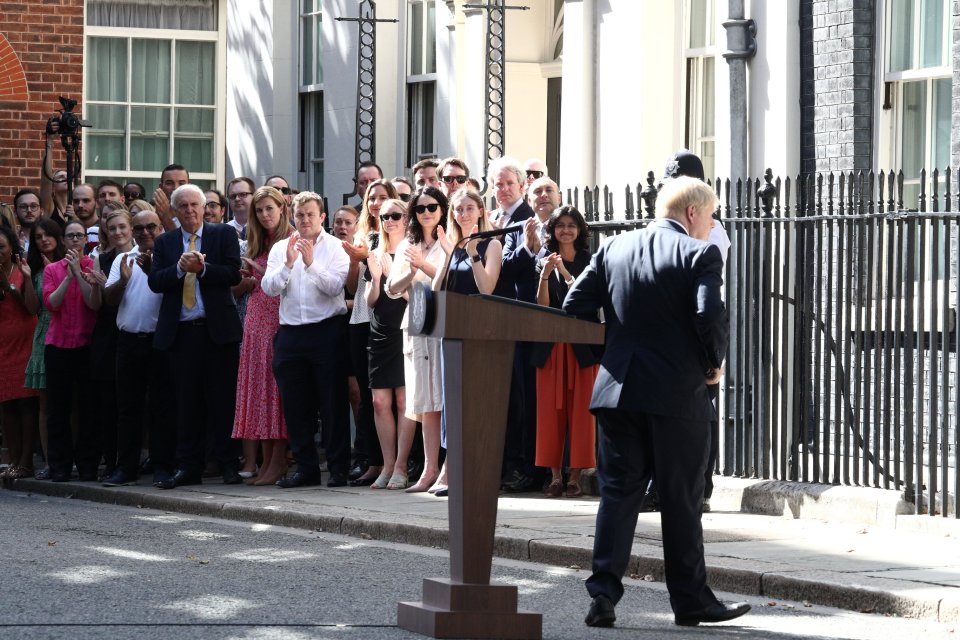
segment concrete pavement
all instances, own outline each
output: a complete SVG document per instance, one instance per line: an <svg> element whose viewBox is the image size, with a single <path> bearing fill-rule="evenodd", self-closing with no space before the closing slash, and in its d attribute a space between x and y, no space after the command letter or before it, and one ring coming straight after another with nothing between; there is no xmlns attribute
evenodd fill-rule
<svg viewBox="0 0 960 640"><path fill-rule="evenodd" d="M741 480L717 477L711 512L702 517L710 585L720 590L767 597L770 601L791 600L852 610L933 620L960 627L960 520L911 515L895 491ZM225 486L218 481L163 492L146 484L108 489L97 483L54 483L29 479L16 481L6 486L18 491L233 519L247 522L327 531L356 537L444 548L447 543L447 500L429 495L350 488L315 487L283 490L275 487ZM590 566L597 498L551 499L532 493L499 498L495 554L501 557L585 569ZM640 515L636 533L630 574L646 580L664 580L658 513Z"/></svg>

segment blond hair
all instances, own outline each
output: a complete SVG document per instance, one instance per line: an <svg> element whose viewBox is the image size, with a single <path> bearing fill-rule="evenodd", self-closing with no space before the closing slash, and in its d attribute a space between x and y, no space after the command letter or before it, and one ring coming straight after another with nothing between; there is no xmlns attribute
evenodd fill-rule
<svg viewBox="0 0 960 640"><path fill-rule="evenodd" d="M448 228L447 233L454 244L459 243L471 230L461 230L459 223L456 220L455 209L456 203L462 200L467 199L471 200L476 204L479 211L479 215L477 221L478 231L486 231L493 228L486 214L483 198L475 190L464 188L460 188L450 197L449 204Z"/></svg>
<svg viewBox="0 0 960 640"><path fill-rule="evenodd" d="M247 230L247 242L246 257L253 259L270 250L273 244L288 237L292 231L286 200L278 189L268 186L257 189L253 196L251 204L254 213L248 217ZM266 199L272 200L281 210L280 220L274 235L271 239L269 233L260 222L255 212L256 203Z"/></svg>

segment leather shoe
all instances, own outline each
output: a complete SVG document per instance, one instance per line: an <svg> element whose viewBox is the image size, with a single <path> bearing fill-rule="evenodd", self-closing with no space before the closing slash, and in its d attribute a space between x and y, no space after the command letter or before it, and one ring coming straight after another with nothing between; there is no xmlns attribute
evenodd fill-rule
<svg viewBox="0 0 960 640"><path fill-rule="evenodd" d="M194 485L198 485L202 483L200 474L192 474L184 470L178 470L167 480L155 483L154 486L161 489L173 489L181 486Z"/></svg>
<svg viewBox="0 0 960 640"><path fill-rule="evenodd" d="M134 485L136 484L136 477L128 474L121 469L117 468L102 484L106 487L116 487Z"/></svg>
<svg viewBox="0 0 960 640"><path fill-rule="evenodd" d="M607 596L602 594L595 597L592 602L585 618L585 622L587 626L596 627L611 627L616 619L615 609L614 605Z"/></svg>
<svg viewBox="0 0 960 640"><path fill-rule="evenodd" d="M223 476L223 483L226 485L242 484L244 479L237 470L233 469L224 469L222 476Z"/></svg>
<svg viewBox="0 0 960 640"><path fill-rule="evenodd" d="M513 482L505 485L504 490L508 493L523 493L533 491L536 486L536 482L534 478L523 474L520 474L518 478Z"/></svg>
<svg viewBox="0 0 960 640"><path fill-rule="evenodd" d="M348 474L348 479L352 481L356 480L366 472L368 468L368 464L363 460L358 459L349 471Z"/></svg>
<svg viewBox="0 0 960 640"><path fill-rule="evenodd" d="M327 483L327 487L333 488L338 487L347 486L348 482L348 478L346 474L333 472L329 477Z"/></svg>
<svg viewBox="0 0 960 640"><path fill-rule="evenodd" d="M300 487L313 486L321 484L320 472L310 473L301 471L297 471L292 476L280 479L274 484L282 488L296 488Z"/></svg>
<svg viewBox="0 0 960 640"><path fill-rule="evenodd" d="M697 611L675 614L675 624L679 626L696 626L701 623L713 623L726 621L734 619L743 615L751 609L751 605L744 603L734 603L729 605L718 602L718 603Z"/></svg>

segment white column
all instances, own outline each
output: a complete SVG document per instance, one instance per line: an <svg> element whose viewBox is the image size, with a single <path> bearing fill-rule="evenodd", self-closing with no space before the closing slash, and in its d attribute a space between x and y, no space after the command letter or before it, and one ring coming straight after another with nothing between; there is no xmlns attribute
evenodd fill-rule
<svg viewBox="0 0 960 640"><path fill-rule="evenodd" d="M595 0L567 0L564 9L564 47L563 58L560 163L560 173L564 178L564 188L581 187L595 182L596 138L598 130L596 119L596 9Z"/></svg>

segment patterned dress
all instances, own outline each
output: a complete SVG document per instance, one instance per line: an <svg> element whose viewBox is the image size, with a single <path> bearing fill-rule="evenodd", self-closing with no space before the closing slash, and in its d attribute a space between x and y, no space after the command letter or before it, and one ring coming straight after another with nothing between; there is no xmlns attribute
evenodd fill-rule
<svg viewBox="0 0 960 640"><path fill-rule="evenodd" d="M25 387L29 389L46 390L46 381L44 360L45 340L46 334L50 321L50 316L42 301L42 293L37 293L40 300L40 308L38 321L34 332L32 349L30 359L27 364L25 375ZM34 287L36 292L42 292L43 270L33 276Z"/></svg>
<svg viewBox="0 0 960 640"><path fill-rule="evenodd" d="M265 440L288 439L288 434L283 415L279 391L272 371L273 339L279 327L279 315L280 297L268 297L258 285L263 274L253 271L258 283L248 297L240 355L233 438L241 439ZM266 268L268 252L264 252L254 261L262 268Z"/></svg>
<svg viewBox="0 0 960 640"><path fill-rule="evenodd" d="M7 292L0 301L0 364L0 398L0 402L39 395L36 390L25 388L25 370L31 355L33 337L38 317L27 312L11 293ZM8 281L22 291L23 275L19 269L14 266Z"/></svg>

